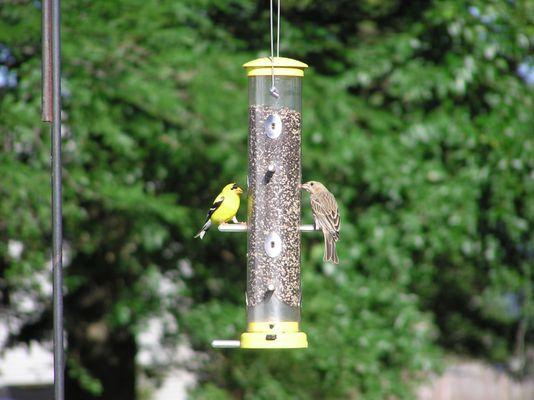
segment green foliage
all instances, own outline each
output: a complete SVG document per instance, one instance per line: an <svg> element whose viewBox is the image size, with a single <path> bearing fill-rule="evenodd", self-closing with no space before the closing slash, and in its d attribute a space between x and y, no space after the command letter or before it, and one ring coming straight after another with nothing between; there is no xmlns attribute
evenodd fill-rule
<svg viewBox="0 0 534 400"><path fill-rule="evenodd" d="M533 10L530 2L448 0L431 2L370 1L287 1L283 3L282 55L304 60L312 66L304 79L303 120L303 178L324 181L340 202L342 225L339 268L321 265L322 240L307 234L303 248L303 330L309 334L310 348L305 351L264 352L210 351L211 338L236 338L244 328L245 238L210 231L203 242L192 239L214 194L228 181L246 182L247 90L241 63L268 53L268 14L265 2L217 0L191 2L126 0L108 1L64 1L63 6L63 84L65 236L68 248L66 309L71 379L93 394L120 400L127 381L108 378L134 362L136 347L126 346L153 316L174 314L180 329L165 332L175 342L186 335L196 349L208 355L198 366L200 384L193 394L196 399L257 398L409 398L417 380L436 367L441 347L501 362L524 355L523 344L533 337L533 282L534 161L532 88L517 74L520 64L532 64ZM19 78L16 88L0 87L0 314L14 316L26 323L17 340L48 337L50 306L39 281L49 257L49 131L40 122L40 16L35 1L4 1L0 13L0 41L12 54L12 60L2 61ZM22 295L37 298L43 306L27 311L15 299ZM14 240L25 246L19 256L8 250ZM163 290L161 283L171 282L173 290ZM308 209L303 219L312 221Z"/></svg>
<svg viewBox="0 0 534 400"><path fill-rule="evenodd" d="M344 267L339 270L313 271L311 260L305 259L304 264L304 320L303 328L309 338L309 350L241 351L230 350L216 353L203 367L211 381L194 393L194 398L225 398L213 386L232 388L231 392L237 397L247 399L365 398L376 399L392 395L402 398L410 398L409 385L398 385L401 381L409 379L413 383L418 382L417 372L430 371L436 367L432 361L437 352L428 339L435 335L430 319L418 309L416 296L400 293L395 283L385 284L379 280L365 278ZM242 312L236 307L222 307L218 301L213 301L188 314L184 322L196 330L194 345L204 349L211 338L236 337L240 334Z"/></svg>
<svg viewBox="0 0 534 400"><path fill-rule="evenodd" d="M93 395L98 396L102 394L102 386L99 380L94 378L90 375L86 369L81 366L75 361L73 359L69 359L69 369L71 376L80 381L80 385L84 387L87 391Z"/></svg>

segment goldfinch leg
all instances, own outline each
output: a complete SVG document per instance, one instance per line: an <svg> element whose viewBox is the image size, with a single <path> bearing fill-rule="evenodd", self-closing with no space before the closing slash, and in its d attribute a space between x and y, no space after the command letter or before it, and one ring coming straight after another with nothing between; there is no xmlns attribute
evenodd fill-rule
<svg viewBox="0 0 534 400"><path fill-rule="evenodd" d="M236 223L240 223L239 222L236 217L235 215L232 219L232 222L238 224Z"/></svg>

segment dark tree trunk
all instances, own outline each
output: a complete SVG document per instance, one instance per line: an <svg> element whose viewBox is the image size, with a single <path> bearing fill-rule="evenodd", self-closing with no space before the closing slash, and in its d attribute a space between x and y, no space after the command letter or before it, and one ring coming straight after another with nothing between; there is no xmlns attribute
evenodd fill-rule
<svg viewBox="0 0 534 400"><path fill-rule="evenodd" d="M87 336L77 336L69 333L69 351L77 355L83 365L92 377L98 379L102 385L103 391L101 395L93 395L83 388L76 376L71 376L71 370L67 367L66 380L66 398L74 400L93 400L97 399L108 400L134 400L136 396L136 371L135 366L136 346L135 339L129 331L123 329L110 332L106 340L97 344L90 340L87 340Z"/></svg>
<svg viewBox="0 0 534 400"><path fill-rule="evenodd" d="M109 314L124 288L124 279L114 274L112 269L102 259L91 263L79 256L66 271L69 275L79 275L83 269L91 271L91 280L69 293L65 300L65 311L67 338L66 400L134 400L136 396L136 370L135 361L137 350L135 338L127 326L115 326L109 323ZM101 394L93 394L84 386L80 377L80 371L100 382L102 390Z"/></svg>

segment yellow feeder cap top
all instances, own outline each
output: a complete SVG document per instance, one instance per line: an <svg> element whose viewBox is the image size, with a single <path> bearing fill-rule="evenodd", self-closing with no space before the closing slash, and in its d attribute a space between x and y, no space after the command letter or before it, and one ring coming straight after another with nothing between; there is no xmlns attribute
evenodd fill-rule
<svg viewBox="0 0 534 400"><path fill-rule="evenodd" d="M242 66L247 70L247 76L268 76L272 75L274 66L274 75L279 76L285 76L304 77L304 68L308 68L308 65L297 60L281 57L274 57L271 61L271 57L264 57L246 63Z"/></svg>

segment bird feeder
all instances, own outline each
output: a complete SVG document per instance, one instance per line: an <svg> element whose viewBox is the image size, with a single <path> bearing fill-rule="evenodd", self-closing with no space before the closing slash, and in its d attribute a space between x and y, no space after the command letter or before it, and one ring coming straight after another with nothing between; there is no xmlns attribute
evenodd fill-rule
<svg viewBox="0 0 534 400"><path fill-rule="evenodd" d="M275 57L258 59L245 64L249 82L248 190L248 220L246 225L220 225L220 231L247 231L248 235L246 304L247 310L247 330L241 336L240 341L213 341L214 347L268 348L307 348L307 338L305 333L300 331L301 291L300 247L302 230L314 230L313 226L301 227L301 127L302 79L307 64L291 59Z"/></svg>

